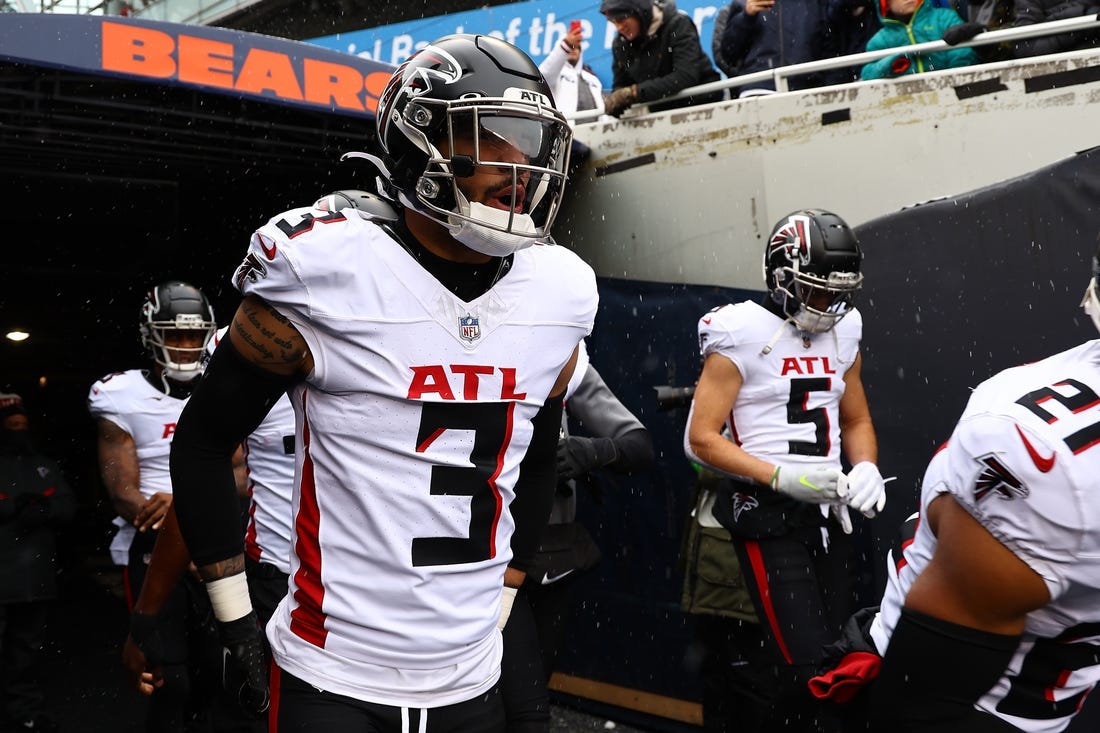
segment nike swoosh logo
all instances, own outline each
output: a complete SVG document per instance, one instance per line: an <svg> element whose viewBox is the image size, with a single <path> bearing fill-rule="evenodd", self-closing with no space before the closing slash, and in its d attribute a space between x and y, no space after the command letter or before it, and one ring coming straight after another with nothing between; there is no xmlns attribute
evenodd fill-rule
<svg viewBox="0 0 1100 733"><path fill-rule="evenodd" d="M270 249L267 245L267 241L263 234L257 236L262 250L269 261L274 260L276 253L276 246L273 240L271 243Z"/></svg>
<svg viewBox="0 0 1100 733"><path fill-rule="evenodd" d="M549 585L569 575L574 572L573 568L562 573L553 575L547 572L541 582L542 585Z"/></svg>
<svg viewBox="0 0 1100 733"><path fill-rule="evenodd" d="M815 491L821 491L821 489L813 484L807 480L805 476L799 478L799 483Z"/></svg>
<svg viewBox="0 0 1100 733"><path fill-rule="evenodd" d="M704 324L709 325L711 324L711 319L710 317L706 317L702 319L702 320Z"/></svg>
<svg viewBox="0 0 1100 733"><path fill-rule="evenodd" d="M1053 469L1056 457L1056 453L1052 453L1048 458L1041 456L1017 424L1016 429L1031 459L1040 472L1046 473Z"/></svg>

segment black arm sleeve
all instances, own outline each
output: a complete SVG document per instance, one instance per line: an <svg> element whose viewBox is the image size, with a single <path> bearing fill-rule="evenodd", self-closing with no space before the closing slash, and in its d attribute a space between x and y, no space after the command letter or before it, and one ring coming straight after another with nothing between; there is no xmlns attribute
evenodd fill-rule
<svg viewBox="0 0 1100 733"><path fill-rule="evenodd" d="M639 428L613 439L617 453L617 457L608 467L620 472L626 473L647 470L653 466L655 457L653 443L650 432L645 428Z"/></svg>
<svg viewBox="0 0 1100 733"><path fill-rule="evenodd" d="M563 395L550 397L533 419L533 435L526 455L521 463L515 498L510 507L516 526L511 542L513 556L510 567L526 572L534 557L543 529L548 522L556 489L556 462L557 444L561 429L563 408Z"/></svg>
<svg viewBox="0 0 1100 733"><path fill-rule="evenodd" d="M975 709L974 703L991 688L1010 663L1021 637L997 634L966 627L904 608L890 639L880 672L872 687L869 711L870 730L876 733L1006 733L1016 729L994 716Z"/></svg>
<svg viewBox="0 0 1100 733"><path fill-rule="evenodd" d="M181 532L193 562L200 567L243 553L240 509L231 459L237 447L262 421L276 401L298 378L270 374L248 362L236 349L229 338L224 338L217 347L201 379L180 416L171 446L170 467L175 508Z"/></svg>

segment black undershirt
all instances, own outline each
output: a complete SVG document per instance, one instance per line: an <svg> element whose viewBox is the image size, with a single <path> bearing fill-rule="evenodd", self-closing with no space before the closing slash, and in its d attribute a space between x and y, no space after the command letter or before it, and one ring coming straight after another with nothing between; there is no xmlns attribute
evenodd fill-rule
<svg viewBox="0 0 1100 733"><path fill-rule="evenodd" d="M509 255L504 258L492 258L486 263L469 263L457 262L443 258L433 253L423 246L408 229L403 219L399 218L383 228L416 259L420 265L432 275L446 288L466 303L472 301L486 292L509 271L513 263L514 255Z"/></svg>

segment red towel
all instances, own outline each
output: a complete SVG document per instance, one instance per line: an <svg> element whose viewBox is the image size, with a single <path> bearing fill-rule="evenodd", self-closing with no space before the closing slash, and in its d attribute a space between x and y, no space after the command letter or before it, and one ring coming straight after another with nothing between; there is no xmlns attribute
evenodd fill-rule
<svg viewBox="0 0 1100 733"><path fill-rule="evenodd" d="M811 678L808 683L811 692L816 698L841 703L849 702L868 683L878 675L882 660L880 656L870 652L856 651L845 655L833 669L823 674Z"/></svg>

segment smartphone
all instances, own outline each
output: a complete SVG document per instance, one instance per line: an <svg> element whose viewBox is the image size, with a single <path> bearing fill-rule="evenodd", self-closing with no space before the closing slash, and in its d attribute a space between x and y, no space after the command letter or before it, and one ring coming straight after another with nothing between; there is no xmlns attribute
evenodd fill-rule
<svg viewBox="0 0 1100 733"><path fill-rule="evenodd" d="M580 20L571 20L569 28L569 33L571 34L582 30L582 25Z"/></svg>

